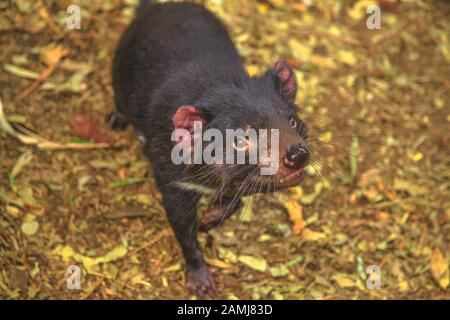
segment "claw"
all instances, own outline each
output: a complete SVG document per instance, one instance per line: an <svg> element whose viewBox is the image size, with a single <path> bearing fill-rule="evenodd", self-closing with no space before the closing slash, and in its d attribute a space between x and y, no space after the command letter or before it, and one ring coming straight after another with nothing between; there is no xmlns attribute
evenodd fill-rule
<svg viewBox="0 0 450 320"><path fill-rule="evenodd" d="M186 273L186 288L192 293L203 299L209 297L217 297L217 291L214 282L208 269L206 268L194 269L188 269Z"/></svg>

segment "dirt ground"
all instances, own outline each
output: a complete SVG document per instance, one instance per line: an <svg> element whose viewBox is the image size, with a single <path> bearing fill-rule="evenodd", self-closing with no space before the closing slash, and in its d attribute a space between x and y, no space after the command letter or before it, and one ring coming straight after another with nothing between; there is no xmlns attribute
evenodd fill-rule
<svg viewBox="0 0 450 320"><path fill-rule="evenodd" d="M199 237L222 299L449 299L450 217L449 123L450 61L449 32L450 4L446 1L379 1L213 0L202 2L218 15L228 27L251 75L262 73L282 57L295 68L299 84L298 102L302 109L299 114L310 127L310 147L315 155L303 185L275 195L262 195L246 199L246 209L226 221L222 227ZM184 288L183 262L180 250L160 205L160 196L152 180L152 173L140 151L141 145L131 128L124 132L111 132L104 123L104 117L113 107L110 67L115 46L122 31L133 16L135 1L119 0L97 1L86 0L8 1L0 0L0 93L4 114L0 119L0 235L0 297L8 299L176 299L193 298ZM81 114L88 125L98 124L104 136L112 141L109 146L82 139L72 124ZM75 3L81 8L81 31L66 28L66 8ZM366 7L377 2L381 10L381 29L368 30ZM81 268L81 289L68 289L67 269L71 264ZM371 264L381 271L381 289L369 289L366 282ZM13 130L4 129L9 122Z"/></svg>

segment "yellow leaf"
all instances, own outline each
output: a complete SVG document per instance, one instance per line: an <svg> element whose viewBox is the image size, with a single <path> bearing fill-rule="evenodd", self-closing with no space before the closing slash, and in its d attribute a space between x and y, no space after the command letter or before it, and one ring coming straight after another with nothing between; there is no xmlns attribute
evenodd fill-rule
<svg viewBox="0 0 450 320"><path fill-rule="evenodd" d="M355 281L347 276L342 274L335 274L337 275L333 275L332 278L341 288L347 288L352 287L355 285Z"/></svg>
<svg viewBox="0 0 450 320"><path fill-rule="evenodd" d="M293 197L297 199L301 197L303 195L303 191L301 187L299 186L291 188L289 190L292 194Z"/></svg>
<svg viewBox="0 0 450 320"><path fill-rule="evenodd" d="M333 135L331 131L329 131L324 133L320 135L319 134L318 140L322 141L323 142L331 142L331 141L333 137Z"/></svg>
<svg viewBox="0 0 450 320"><path fill-rule="evenodd" d="M258 68L254 65L251 65L247 66L247 72L250 77L254 77L258 72Z"/></svg>
<svg viewBox="0 0 450 320"><path fill-rule="evenodd" d="M75 252L70 246L57 246L54 251L54 253L58 254L62 257L64 261L68 261L72 259L83 264L88 273L94 272L93 267L99 264L111 262L119 259L125 256L128 251L126 240L124 243L106 254L106 255L95 258L85 256Z"/></svg>
<svg viewBox="0 0 450 320"><path fill-rule="evenodd" d="M205 260L207 264L220 268L225 269L226 269L233 267L229 264L221 260L212 258L205 257Z"/></svg>
<svg viewBox="0 0 450 320"><path fill-rule="evenodd" d="M42 60L49 66L53 66L59 63L62 58L68 55L69 52L68 49L60 45L51 44L41 49L40 54Z"/></svg>
<svg viewBox="0 0 450 320"><path fill-rule="evenodd" d="M402 292L408 291L409 290L409 286L407 281L404 280L400 282L398 286L399 286L399 290Z"/></svg>
<svg viewBox="0 0 450 320"><path fill-rule="evenodd" d="M17 207L8 205L6 207L6 213L7 213L12 216L16 218L18 218L20 215L20 211Z"/></svg>
<svg viewBox="0 0 450 320"><path fill-rule="evenodd" d="M417 152L413 153L409 151L407 151L407 154L408 156L412 161L417 162L421 160L424 156L425 155L421 152Z"/></svg>
<svg viewBox="0 0 450 320"><path fill-rule="evenodd" d="M303 229L305 228L306 224L306 223L303 218L302 213L302 206L295 200L289 200L285 205L285 206L288 211L289 216L290 220L293 224L292 229L293 234L296 235L300 234Z"/></svg>
<svg viewBox="0 0 450 320"><path fill-rule="evenodd" d="M338 50L338 55L337 57L338 61L351 66L356 64L357 60L355 56L354 52L347 50L340 50L339 52Z"/></svg>
<svg viewBox="0 0 450 320"><path fill-rule="evenodd" d="M58 254L63 258L64 262L67 262L73 257L74 253L73 249L69 246L63 246L65 247L59 246L55 248L54 252Z"/></svg>
<svg viewBox="0 0 450 320"><path fill-rule="evenodd" d="M94 259L95 264L111 262L112 261L114 261L125 256L128 251L126 247L123 245L122 245L113 249L113 250L109 252L105 255L101 257L95 258Z"/></svg>
<svg viewBox="0 0 450 320"><path fill-rule="evenodd" d="M266 4L259 4L258 3L257 8L259 12L260 13L264 15L267 13L269 8L268 7Z"/></svg>
<svg viewBox="0 0 450 320"><path fill-rule="evenodd" d="M447 261L440 250L440 249L436 248L433 253L431 259L431 272L434 279L437 282L441 288L445 289L448 287L449 283L449 272L448 263Z"/></svg>
<svg viewBox="0 0 450 320"><path fill-rule="evenodd" d="M376 5L378 3L374 0L360 0L355 3L352 8L348 11L348 15L353 19L356 20L360 20L365 16L367 8L372 5Z"/></svg>
<svg viewBox="0 0 450 320"><path fill-rule="evenodd" d="M304 228L303 232L301 234L301 238L307 241L318 241L323 239L327 237L326 236L325 234L321 232L317 232L312 230L308 228Z"/></svg>
<svg viewBox="0 0 450 320"><path fill-rule="evenodd" d="M239 256L238 260L253 269L263 272L267 270L267 261L263 258L257 258L252 256L242 255L243 256Z"/></svg>
<svg viewBox="0 0 450 320"><path fill-rule="evenodd" d="M148 288L152 287L151 283L145 281L146 277L143 273L138 273L138 274L132 277L131 281L132 283L137 285L138 284L142 285Z"/></svg>
<svg viewBox="0 0 450 320"><path fill-rule="evenodd" d="M175 264L164 269L163 272L169 272L178 271L182 269L182 267L181 263L176 263L178 264Z"/></svg>
<svg viewBox="0 0 450 320"><path fill-rule="evenodd" d="M232 263L236 263L238 259L237 255L232 251L221 247L218 248L218 253L220 258Z"/></svg>

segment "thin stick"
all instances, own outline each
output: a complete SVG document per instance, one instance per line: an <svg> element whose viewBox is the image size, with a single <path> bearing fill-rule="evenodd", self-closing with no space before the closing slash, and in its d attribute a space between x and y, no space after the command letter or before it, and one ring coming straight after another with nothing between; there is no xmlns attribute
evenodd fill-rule
<svg viewBox="0 0 450 320"><path fill-rule="evenodd" d="M18 131L10 124L5 115L3 109L3 104L0 98L0 129L17 139L24 144L29 145L33 145L39 148L45 150L53 150L76 149L90 149L107 148L112 146L106 143L92 143L88 144L78 143L60 143L49 140L36 134L31 134L31 132L28 134L22 133Z"/></svg>

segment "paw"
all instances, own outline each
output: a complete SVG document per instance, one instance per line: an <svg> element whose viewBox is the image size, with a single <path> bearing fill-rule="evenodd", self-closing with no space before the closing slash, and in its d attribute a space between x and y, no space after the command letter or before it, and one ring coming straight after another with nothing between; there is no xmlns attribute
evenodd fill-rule
<svg viewBox="0 0 450 320"><path fill-rule="evenodd" d="M224 209L220 207L215 207L205 212L201 219L199 223L199 227L198 228L200 232L207 232L207 231L220 225L225 219L226 218Z"/></svg>
<svg viewBox="0 0 450 320"><path fill-rule="evenodd" d="M186 272L186 288L192 293L196 295L201 298L210 297L216 297L217 293L215 285L210 273L206 265L204 268L196 269L188 269Z"/></svg>
<svg viewBox="0 0 450 320"><path fill-rule="evenodd" d="M105 120L112 130L117 130L115 131L124 130L128 126L128 122L126 118L121 113L117 112L112 112L107 115Z"/></svg>

